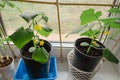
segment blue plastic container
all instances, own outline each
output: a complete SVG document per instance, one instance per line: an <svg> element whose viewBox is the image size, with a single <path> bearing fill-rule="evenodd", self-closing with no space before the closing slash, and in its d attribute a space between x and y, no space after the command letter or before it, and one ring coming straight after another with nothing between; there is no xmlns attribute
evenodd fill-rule
<svg viewBox="0 0 120 80"><path fill-rule="evenodd" d="M57 76L57 72L56 59L54 56L51 56L50 59L50 66L49 77L48 78L44 78L32 79L29 78L27 73L25 65L22 59L20 59L19 63L14 76L14 80L55 80ZM33 66L34 66L34 65L33 64Z"/></svg>

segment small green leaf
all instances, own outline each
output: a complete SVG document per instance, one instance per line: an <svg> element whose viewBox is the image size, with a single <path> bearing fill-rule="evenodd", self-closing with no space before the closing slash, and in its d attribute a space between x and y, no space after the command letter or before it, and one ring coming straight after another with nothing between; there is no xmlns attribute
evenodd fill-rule
<svg viewBox="0 0 120 80"><path fill-rule="evenodd" d="M17 48L21 48L27 43L31 40L32 40L32 39L34 35L32 30L27 28L28 29L25 29L22 27L17 30L15 31L17 32L15 32L11 35L9 37L13 42L16 46Z"/></svg>
<svg viewBox="0 0 120 80"><path fill-rule="evenodd" d="M110 27L113 28L120 28L120 23L114 22L112 23L111 23Z"/></svg>
<svg viewBox="0 0 120 80"><path fill-rule="evenodd" d="M90 29L80 34L80 36L86 36L90 38L93 36L93 35L90 30Z"/></svg>
<svg viewBox="0 0 120 80"><path fill-rule="evenodd" d="M119 62L119 61L113 54L109 49L104 49L103 54L103 55L108 61L118 64Z"/></svg>
<svg viewBox="0 0 120 80"><path fill-rule="evenodd" d="M101 19L101 21L105 24L109 24L108 28L109 27L114 28L120 28L120 23L116 21L120 20L118 19L120 18L104 18L106 19Z"/></svg>
<svg viewBox="0 0 120 80"><path fill-rule="evenodd" d="M99 11L95 13L94 11L95 10L91 8L89 9L88 9L82 12L81 16L80 14L81 25L84 25L89 23L93 21L96 21L98 17L99 18L102 14L101 11Z"/></svg>
<svg viewBox="0 0 120 80"><path fill-rule="evenodd" d="M33 58L34 60L43 64L47 62L48 60L48 52L44 49L46 48L42 47L40 48L36 48L36 49L33 54L32 56L32 60Z"/></svg>
<svg viewBox="0 0 120 80"><path fill-rule="evenodd" d="M101 15L102 17L102 12L101 11L97 11L95 14L95 15L98 19Z"/></svg>
<svg viewBox="0 0 120 80"><path fill-rule="evenodd" d="M81 45L79 46L89 46L89 43L85 42L83 42L79 44Z"/></svg>
<svg viewBox="0 0 120 80"><path fill-rule="evenodd" d="M14 4L8 1L6 1L6 3L9 7L14 8Z"/></svg>
<svg viewBox="0 0 120 80"><path fill-rule="evenodd" d="M4 8L4 5L2 4L0 4L0 7L3 8Z"/></svg>
<svg viewBox="0 0 120 80"><path fill-rule="evenodd" d="M52 30L52 29L45 27L44 27L38 31L38 33L46 37L47 37L51 34Z"/></svg>
<svg viewBox="0 0 120 80"><path fill-rule="evenodd" d="M29 52L34 52L36 48L34 47L30 47L29 50Z"/></svg>
<svg viewBox="0 0 120 80"><path fill-rule="evenodd" d="M51 28L47 27L43 27L43 28L46 32L50 32L53 31Z"/></svg>
<svg viewBox="0 0 120 80"><path fill-rule="evenodd" d="M95 48L99 48L100 46L96 41L92 41L92 44L91 42L90 46Z"/></svg>
<svg viewBox="0 0 120 80"><path fill-rule="evenodd" d="M115 13L120 13L120 9L116 8L112 8L108 10L108 12Z"/></svg>
<svg viewBox="0 0 120 80"><path fill-rule="evenodd" d="M43 14L42 19L45 20L47 23L48 21L48 17L44 15Z"/></svg>
<svg viewBox="0 0 120 80"><path fill-rule="evenodd" d="M107 23L115 22L115 21L119 19L117 18L103 18L105 19L100 19L102 22L106 24Z"/></svg>
<svg viewBox="0 0 120 80"><path fill-rule="evenodd" d="M25 13L20 15L25 21L29 23L29 22L35 18L35 17L39 15L38 13Z"/></svg>
<svg viewBox="0 0 120 80"><path fill-rule="evenodd" d="M86 36L90 38L97 37L100 33L100 31L98 30L94 30L90 29L86 31L79 36Z"/></svg>

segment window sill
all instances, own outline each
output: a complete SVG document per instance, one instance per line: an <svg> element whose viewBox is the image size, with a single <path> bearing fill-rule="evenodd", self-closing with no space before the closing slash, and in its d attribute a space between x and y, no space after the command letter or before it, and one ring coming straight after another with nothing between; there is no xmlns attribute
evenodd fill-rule
<svg viewBox="0 0 120 80"><path fill-rule="evenodd" d="M113 64L110 63L106 61L103 66L101 70L97 72L95 76L94 76L92 80L120 80L120 76L117 71L114 67ZM60 57L56 57L57 63L57 76L56 80L62 80L60 79L65 80L74 80L71 73L70 72L68 68L68 64L66 56L65 58L64 56L63 60L62 62ZM17 67L18 62L15 62L15 67ZM1 80L1 77L0 79Z"/></svg>
<svg viewBox="0 0 120 80"><path fill-rule="evenodd" d="M108 62L105 62L101 70L97 72L95 76L94 76L92 80L120 80L120 76L112 64ZM57 79L55 80L62 80L60 79L65 80L74 80L68 68L68 65L67 60L65 57L63 64L60 60L60 58L57 58L57 68L58 72L57 75Z"/></svg>

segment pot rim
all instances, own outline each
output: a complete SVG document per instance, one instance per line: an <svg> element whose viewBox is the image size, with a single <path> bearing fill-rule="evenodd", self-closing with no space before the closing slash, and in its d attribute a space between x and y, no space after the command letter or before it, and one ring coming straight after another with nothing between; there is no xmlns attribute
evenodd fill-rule
<svg viewBox="0 0 120 80"><path fill-rule="evenodd" d="M93 56L85 54L82 52L75 46L77 42L81 39L89 39L91 38L83 37L82 38L78 38L75 42L74 44L74 48L83 55L91 58L100 58L104 56L100 55L102 56ZM105 46L100 42L96 40L98 44L103 45L101 46L105 48Z"/></svg>
<svg viewBox="0 0 120 80"><path fill-rule="evenodd" d="M14 58L11 56L8 57L12 58L12 62L8 65L4 67L0 68L0 70L5 69L12 65L14 62Z"/></svg>

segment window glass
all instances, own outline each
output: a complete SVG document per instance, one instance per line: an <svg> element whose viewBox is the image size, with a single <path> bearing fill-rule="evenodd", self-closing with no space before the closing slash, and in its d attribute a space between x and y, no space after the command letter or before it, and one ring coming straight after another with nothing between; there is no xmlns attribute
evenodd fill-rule
<svg viewBox="0 0 120 80"><path fill-rule="evenodd" d="M100 18L104 18L107 17L109 13L108 12L107 10L111 7L96 6L61 6L60 10L61 18L61 23L62 33L62 37L63 41L68 42L73 42L78 38L80 37L80 34L75 34L71 35L66 38L64 37L73 30L79 27L80 27L80 14L81 14L83 10L90 8L94 8L96 12L97 11L102 11L102 17Z"/></svg>
<svg viewBox="0 0 120 80"><path fill-rule="evenodd" d="M79 34L74 35L70 35L70 36L66 38L64 37L74 29L77 27L79 27L80 22L79 17L83 10L87 9L88 8L93 8L97 10L97 11L100 10L103 12L103 16L101 17L107 17L109 13L106 11L111 7L109 6L110 7L102 6L83 6L83 5L78 6L74 5L76 6L71 5L69 6L61 5L59 6L60 10L60 18L61 24L62 40L64 42L72 42L78 38L80 37ZM59 39L59 35L57 13L57 7L55 5L47 4L32 3L24 2L12 2L15 3L24 13L33 12L42 12L47 15L49 19L48 23L51 27L53 29L53 33L46 39L52 41L57 41L58 43ZM25 21L21 18L19 16L20 12L19 14L18 10L9 8L10 7L6 7L3 11L2 9L3 22L4 20L5 27L8 35L14 32L15 30L23 25L27 25ZM90 1L86 0L59 0L59 2L69 2L74 3L72 2L79 3L77 2L86 3L90 3L97 4L99 1L99 4L103 4L101 3L108 4L112 4L113 2L113 0L98 0L100 1L94 0L88 0ZM38 0L41 1L47 1L54 2L57 0ZM43 37L41 38L45 38L45 39L47 38Z"/></svg>
<svg viewBox="0 0 120 80"><path fill-rule="evenodd" d="M45 37L40 36L43 37L41 38L47 39L51 41L59 41L58 30L58 25L57 16L56 7L55 5L41 4L35 3L19 2L14 2L23 12L24 13L35 13L42 12L49 18L48 23L53 30L52 34L48 37L47 38ZM24 25L25 26L27 26L27 23L19 16L20 14L18 10L7 7L3 10L2 9L3 22L4 20L5 27L8 35L13 33L15 30Z"/></svg>

